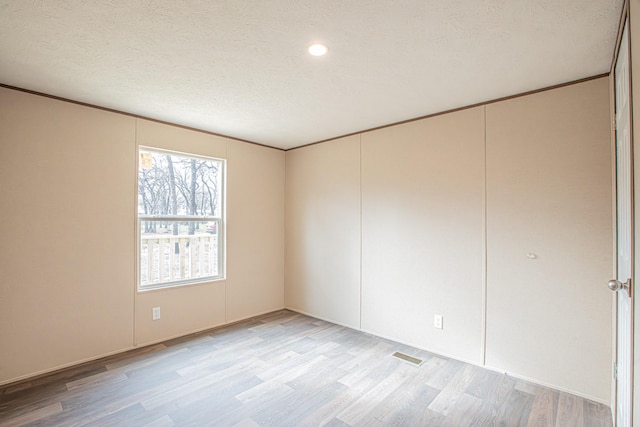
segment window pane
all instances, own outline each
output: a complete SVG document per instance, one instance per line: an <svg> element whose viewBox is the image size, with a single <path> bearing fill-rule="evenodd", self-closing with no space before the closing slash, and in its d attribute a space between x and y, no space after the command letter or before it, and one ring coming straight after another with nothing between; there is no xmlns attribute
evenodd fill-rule
<svg viewBox="0 0 640 427"><path fill-rule="evenodd" d="M179 154L141 147L139 152L138 191L139 240L138 255L138 283L139 289L178 285L223 278L224 223L224 160Z"/></svg>
<svg viewBox="0 0 640 427"><path fill-rule="evenodd" d="M220 224L218 220L210 221L153 221L141 220L139 224L140 229L139 266L140 287L153 287L172 282L190 282L220 276L219 236L218 229Z"/></svg>
<svg viewBox="0 0 640 427"><path fill-rule="evenodd" d="M138 215L191 215L221 217L221 213L223 162L219 160L185 156L141 149L139 167L138 204Z"/></svg>

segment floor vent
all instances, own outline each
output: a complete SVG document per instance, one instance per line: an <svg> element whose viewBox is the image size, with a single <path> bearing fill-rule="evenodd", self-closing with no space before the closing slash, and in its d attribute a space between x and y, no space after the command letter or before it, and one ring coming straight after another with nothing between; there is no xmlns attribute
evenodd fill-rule
<svg viewBox="0 0 640 427"><path fill-rule="evenodd" d="M398 352L394 352L392 356L403 360L410 363L418 366L422 364L423 360L407 355L403 353Z"/></svg>

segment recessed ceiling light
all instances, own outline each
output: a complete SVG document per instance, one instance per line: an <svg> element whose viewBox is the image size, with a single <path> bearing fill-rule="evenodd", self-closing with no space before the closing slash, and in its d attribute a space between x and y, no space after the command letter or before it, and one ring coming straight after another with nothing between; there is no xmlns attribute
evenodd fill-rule
<svg viewBox="0 0 640 427"><path fill-rule="evenodd" d="M308 51L311 55L316 56L321 56L325 55L328 51L328 47L324 44L318 43L314 43L316 44L313 44L308 47Z"/></svg>

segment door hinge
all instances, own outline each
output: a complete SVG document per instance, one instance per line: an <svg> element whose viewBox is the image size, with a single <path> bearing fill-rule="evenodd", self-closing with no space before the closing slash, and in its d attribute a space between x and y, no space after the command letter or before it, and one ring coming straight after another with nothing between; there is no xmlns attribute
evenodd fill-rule
<svg viewBox="0 0 640 427"><path fill-rule="evenodd" d="M617 117L613 116L612 121L612 127L615 131L616 129L616 118Z"/></svg>
<svg viewBox="0 0 640 427"><path fill-rule="evenodd" d="M616 362L614 362L613 367L613 376L614 380L618 380L618 363Z"/></svg>

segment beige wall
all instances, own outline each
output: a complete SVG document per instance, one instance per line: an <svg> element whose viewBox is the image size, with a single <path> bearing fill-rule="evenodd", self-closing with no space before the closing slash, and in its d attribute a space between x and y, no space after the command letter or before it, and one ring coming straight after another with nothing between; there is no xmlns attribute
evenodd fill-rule
<svg viewBox="0 0 640 427"><path fill-rule="evenodd" d="M484 106L366 133L362 137L362 329L377 334L477 364L482 363L483 251L484 141ZM434 314L444 315L444 329L432 328Z"/></svg>
<svg viewBox="0 0 640 427"><path fill-rule="evenodd" d="M0 199L5 207L0 229L4 244L0 250L0 383L280 308L284 304L293 309L481 364L484 332L488 366L608 402L610 361L610 324L610 295L601 289L611 273L611 229L607 78L294 150L285 153L202 133L0 88ZM195 286L135 293L135 168L137 144L228 158L227 280ZM444 314L444 330L433 330L432 314ZM162 306L162 320L150 321L153 306ZM529 252L538 254L536 261L521 257ZM485 140L487 187L484 182Z"/></svg>
<svg viewBox="0 0 640 427"><path fill-rule="evenodd" d="M285 154L281 151L235 141L228 141L228 187L227 208L228 216L227 233L228 237L227 250L227 323L283 308L284 304L284 230Z"/></svg>
<svg viewBox="0 0 640 427"><path fill-rule="evenodd" d="M135 119L129 117L0 88L0 197L2 208L0 258L0 383L60 366L129 348L133 342L134 249L135 153Z"/></svg>
<svg viewBox="0 0 640 427"><path fill-rule="evenodd" d="M286 246L285 305L291 309L355 328L360 328L360 136L354 136L287 152L286 159Z"/></svg>
<svg viewBox="0 0 640 427"><path fill-rule="evenodd" d="M285 306L340 323L358 325L354 315L361 306L361 329L572 392L604 402L610 401L611 339L611 295L604 286L612 272L612 224L608 77L575 85L349 137L347 141L338 141L287 151L287 242ZM433 314L444 314L444 330L433 329ZM358 294L357 272L362 268L361 290ZM325 235L314 224L331 227ZM358 136L361 140L361 156L357 151ZM530 260L526 254L535 253L538 259ZM357 196L362 200L360 216Z"/></svg>
<svg viewBox="0 0 640 427"><path fill-rule="evenodd" d="M0 248L0 373L0 384L119 351L283 308L284 265L284 152L168 125L0 88L0 196L4 209L0 229L4 244ZM227 159L227 280L184 287L136 293L135 263L136 173L137 144ZM151 307L161 306L162 318L151 322Z"/></svg>
<svg viewBox="0 0 640 427"><path fill-rule="evenodd" d="M487 143L487 351L486 362L489 366L571 391L577 391L601 401L609 401L611 358L611 293L605 285L612 275L612 221L611 202L612 194L609 118L609 84L608 77L489 105L486 109Z"/></svg>

